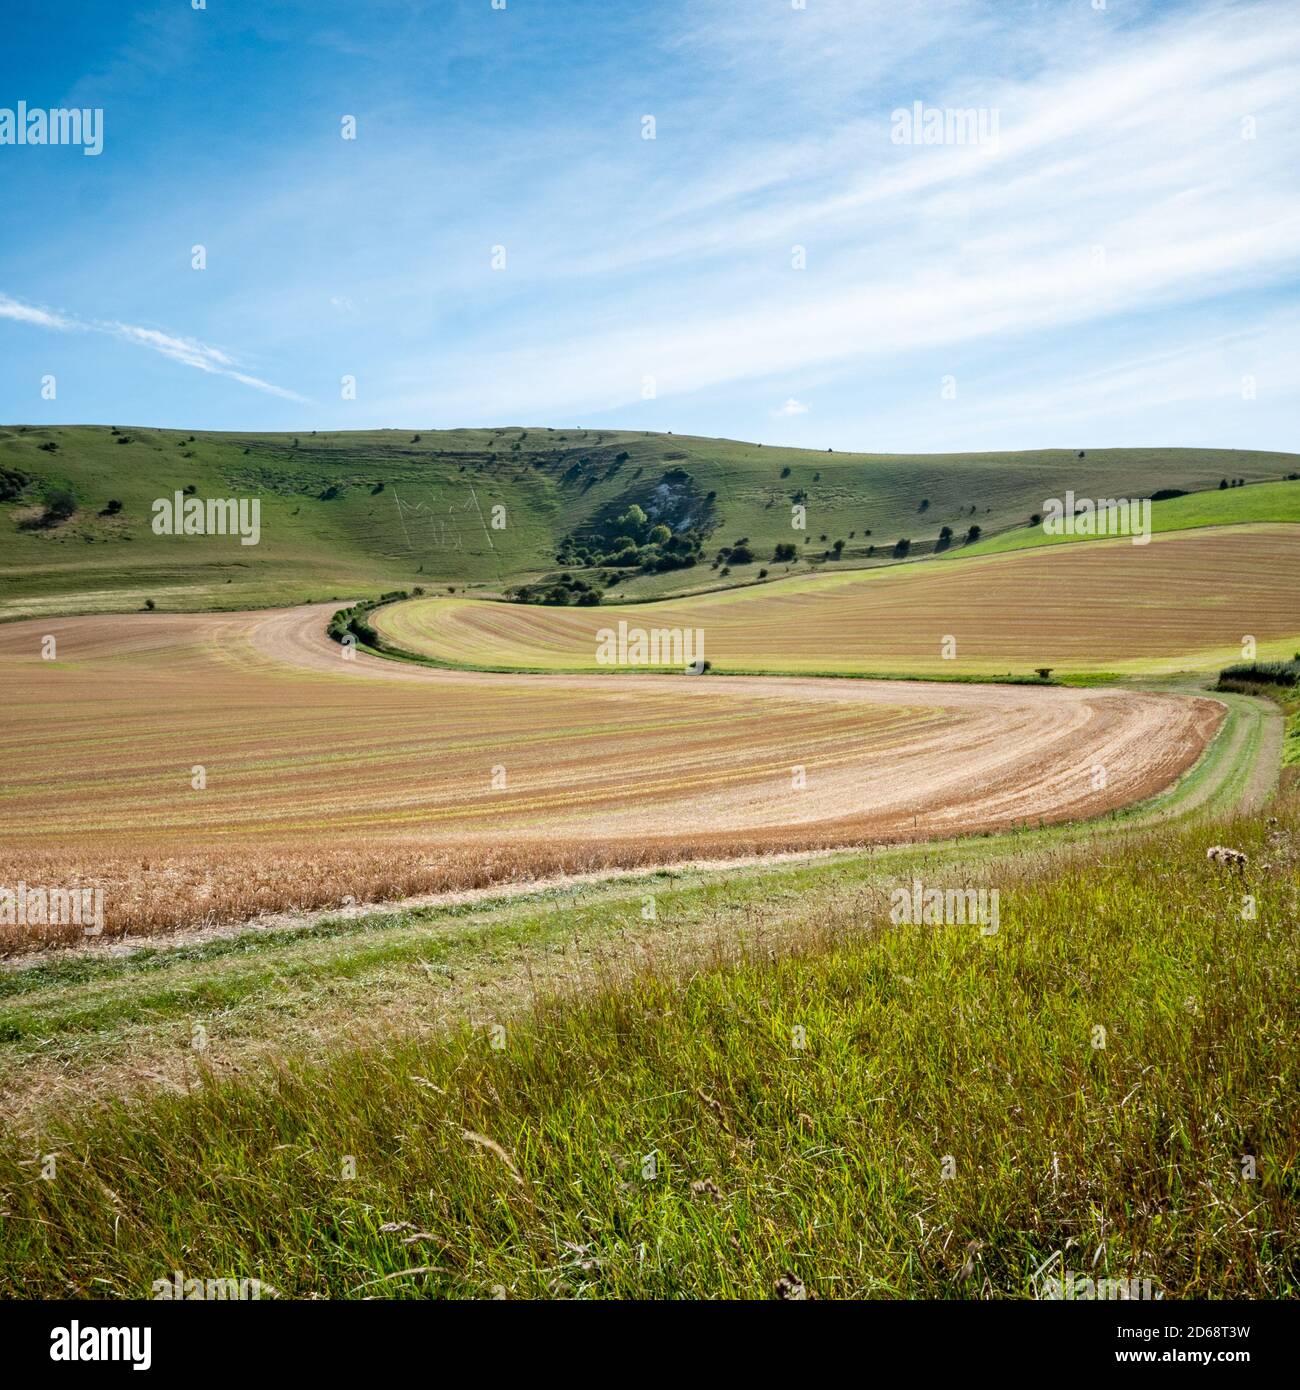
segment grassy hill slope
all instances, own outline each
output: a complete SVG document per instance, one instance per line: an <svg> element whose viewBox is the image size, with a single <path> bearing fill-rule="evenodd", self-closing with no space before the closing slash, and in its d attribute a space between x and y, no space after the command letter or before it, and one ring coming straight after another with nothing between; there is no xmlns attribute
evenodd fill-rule
<svg viewBox="0 0 1300 1390"><path fill-rule="evenodd" d="M704 556L747 536L757 556L792 538L809 559L843 538L845 565L883 562L900 536L924 554L945 524L961 537L976 523L986 535L1023 527L1045 499L1072 488L1082 496L1146 495L1158 489L1211 490L1224 477L1273 482L1300 468L1297 455L1217 450L1147 449L918 456L818 453L720 440L631 432L525 428L255 435L91 426L10 426L0 430L0 617L138 608L149 598L165 609L235 608L358 595L392 587L472 586L488 594L554 570L561 540L652 496L667 471L686 472L711 530ZM152 502L189 486L197 497L260 498L262 539L253 547L223 536L156 536L150 528ZM621 583L630 597L648 597L753 578L753 568L724 576L707 564ZM791 506L807 507L807 531L791 530ZM76 509L62 519L49 513L61 493Z"/></svg>
<svg viewBox="0 0 1300 1390"><path fill-rule="evenodd" d="M1195 493L1152 503L1151 526L1153 534L1204 527L1255 523L1300 522L1300 479ZM1066 534L1047 534L1040 525L1000 533L961 547L962 555L992 554L1047 545L1068 544L1097 538Z"/></svg>

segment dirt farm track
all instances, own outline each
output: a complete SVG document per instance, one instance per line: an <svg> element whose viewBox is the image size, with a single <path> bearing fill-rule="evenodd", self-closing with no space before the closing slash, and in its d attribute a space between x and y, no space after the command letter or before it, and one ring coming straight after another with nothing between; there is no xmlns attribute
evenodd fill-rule
<svg viewBox="0 0 1300 1390"><path fill-rule="evenodd" d="M30 621L0 626L0 672L7 698L0 742L0 884L104 885L108 932L144 933L295 908L315 908L611 867L938 836L1088 816L1159 792L1194 762L1224 715L1216 700L1112 690L777 677L516 676L427 669L344 652L324 634L334 604L222 616L141 614ZM39 932L0 925L0 948L42 944Z"/></svg>

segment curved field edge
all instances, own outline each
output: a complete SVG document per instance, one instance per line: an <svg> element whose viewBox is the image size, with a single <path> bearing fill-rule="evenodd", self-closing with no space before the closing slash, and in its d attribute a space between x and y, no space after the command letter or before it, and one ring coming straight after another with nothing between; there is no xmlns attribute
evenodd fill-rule
<svg viewBox="0 0 1300 1390"><path fill-rule="evenodd" d="M688 706L665 681L625 694L599 678L578 678L590 707L575 705L569 680L433 677L365 659L350 667L321 633L321 609L236 620L174 618L88 619L58 639L67 667L42 664L34 654L40 625L21 635L24 704L10 724L8 882L98 884L105 892L105 938L346 905L486 887L495 883L782 850L810 850L947 835L1103 812L1163 788L1196 759L1223 714L1220 701L1186 705L1080 692L910 689L804 683L697 686ZM175 775L176 733L209 753L210 796L194 800L188 781ZM513 801L490 795L486 775L499 750L510 752ZM966 737L948 706L979 707L977 748L961 776ZM52 737L68 713L57 785L32 730ZM794 805L788 789L792 760L814 768L813 797ZM47 944L53 933L8 932L10 950ZM1110 763L1109 789L1089 783L1088 764ZM656 775L629 775L628 746ZM140 700L142 666L158 678L147 690L156 708ZM873 702L885 710L886 737L874 737L882 721L860 707ZM709 797L738 788L721 817ZM1049 768L1036 753L1030 730L1051 750ZM349 743L321 738L328 726L346 730ZM73 943L84 938L74 922L56 933ZM97 707L117 711L109 721L81 717ZM160 661L155 653L178 645L187 655ZM792 693L813 702L806 719ZM1011 727L1025 730L1027 742L1005 737Z"/></svg>
<svg viewBox="0 0 1300 1390"><path fill-rule="evenodd" d="M191 1073L185 1052L196 1021L223 1036L232 1052L262 1055L324 1037L354 1038L358 1018L411 1027L409 988L412 977L437 984L444 995L440 1023L501 996L517 1002L519 992L567 978L567 936L576 925L598 948L602 965L620 972L655 940L717 944L717 934L742 922L748 931L781 933L791 918L918 871L971 877L1026 863L1079 861L1159 826L1183 831L1255 804L1276 775L1269 721L1279 716L1265 701L1225 695L1228 714L1201 760L1159 797L1094 820L913 845L844 850L776 863L704 870L671 865L539 890L507 891L470 903L376 906L362 916L305 915L297 925L215 933L176 946L160 937L125 954L93 949L48 953L34 965L17 960L0 974L0 1108L20 1112L75 1108L89 1095L136 1085L141 1073L176 1086Z"/></svg>
<svg viewBox="0 0 1300 1390"><path fill-rule="evenodd" d="M523 906L492 928L477 914L334 938L360 948L350 966L317 985L318 1007L344 984L376 994L375 1033L330 1035L306 1017L295 1048L283 1032L303 1001L280 983L306 988L320 962L289 954L332 944L299 940L261 958L262 990L281 997L281 1012L253 1012L191 978L188 1014L171 1017L169 1093L43 1118L38 1149L16 1139L0 1150L0 1191L6 1215L0 1291L7 1296L145 1297L160 1277L254 1277L284 1296L769 1297L787 1272L818 1296L1032 1298L1034 1271L1063 1272L1086 1250L1094 1277L1148 1278L1164 1297L1290 1297L1298 1292L1300 1123L1292 1081L1300 1058L1297 918L1299 809L1293 794L1263 812L1125 835L1089 846L976 863L917 852L874 865L824 865L660 891L657 923L638 918L628 897ZM999 929L890 921L890 885L912 879L1000 892ZM278 1020L274 1069L257 1066L238 1034ZM1205 862L1208 840L1236 844L1250 856L1243 880ZM32 1152L57 1154L58 1180L43 1182ZM158 988L145 961L119 975ZM187 1045L195 1022L208 1029L201 1053ZM121 1069L143 1086L150 1058Z"/></svg>
<svg viewBox="0 0 1300 1390"><path fill-rule="evenodd" d="M1280 573L1265 565L1268 556L1300 555L1300 527L1236 525L1164 534L1150 547L1135 549L1125 540L1099 540L1087 545L959 557L949 566L922 560L871 569L786 576L768 583L639 604L580 608L441 596L391 596L368 613L364 640L376 654L437 668L508 674L685 674L684 666L605 662L598 639L622 620L671 634L696 632L715 675L773 675L1036 684L1040 667L1062 684L1094 684L1109 675L1150 676L1215 670L1240 658L1243 632L1256 632L1259 659L1288 659L1300 644L1300 621L1285 623L1287 585L1296 586L1294 567ZM1150 575L1155 587L1138 611L1146 622L1148 610L1181 627L1162 634L1165 647L1143 650L1139 635L1126 631L1118 645L1106 622L1127 589L1114 590L1100 616L1077 611L1066 600L1108 552L1123 560L1159 556L1164 566ZM1048 624L1046 609L1033 615L1044 632L1022 651L999 651L1004 607L963 609L958 590L980 598L989 571L1004 588L1005 606L1015 606L1036 577L1057 585L1063 618ZM856 626L829 626L817 644L823 658L809 656L805 629L829 622L831 600L837 598L868 628L903 602L951 605L925 619L934 629L934 656L906 652L915 642L915 623L900 633L886 623L874 639L886 651L859 655ZM1239 584L1240 628L1192 646L1204 623L1218 617L1222 596L1205 590L1195 611L1173 600L1177 583L1194 581L1221 563ZM955 632L955 659L939 659L940 632ZM1052 556L1075 569L1086 557L1090 568L1071 579L1072 569L1057 573ZM1088 622L1100 633L1086 660L1069 649L1090 645ZM748 619L743 654L735 650L741 617ZM1270 576L1266 593L1248 575L1252 569ZM1013 569L1025 562L1047 567L1040 576ZM789 600L807 605L801 610L782 607ZM971 644L993 648L971 656ZM718 655L718 630L728 654Z"/></svg>

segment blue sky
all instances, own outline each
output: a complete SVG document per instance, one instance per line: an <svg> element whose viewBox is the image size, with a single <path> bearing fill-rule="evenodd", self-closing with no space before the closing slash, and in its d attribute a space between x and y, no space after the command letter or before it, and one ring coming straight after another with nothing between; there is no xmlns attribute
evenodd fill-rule
<svg viewBox="0 0 1300 1390"><path fill-rule="evenodd" d="M745 0L586 0L377 0L112 4L9 0L0 70L0 107L102 107L104 151L0 144L0 420L274 430L533 424L661 429L819 447L892 451L1171 444L1296 449L1300 407L1300 8L1289 0L1229 4L1003 0ZM899 143L894 111L982 111L997 135L976 145Z"/></svg>

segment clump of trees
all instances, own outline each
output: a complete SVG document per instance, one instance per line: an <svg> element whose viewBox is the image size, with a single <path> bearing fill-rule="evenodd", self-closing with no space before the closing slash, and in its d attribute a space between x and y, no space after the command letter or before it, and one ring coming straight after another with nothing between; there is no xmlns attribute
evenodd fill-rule
<svg viewBox="0 0 1300 1390"><path fill-rule="evenodd" d="M603 600L603 591L600 587L570 573L565 573L530 585L518 585L506 590L506 597L513 602L537 604L552 606L598 606Z"/></svg>
<svg viewBox="0 0 1300 1390"><path fill-rule="evenodd" d="M755 556L746 541L729 547L724 547L719 553L720 558L733 565L740 565L753 563Z"/></svg>
<svg viewBox="0 0 1300 1390"><path fill-rule="evenodd" d="M641 506L633 503L599 534L589 537L571 535L565 538L556 557L558 564L580 567L608 566L623 569L639 569L646 573L693 567L699 562L705 537L701 530L693 527L675 531L665 522L653 522Z"/></svg>

